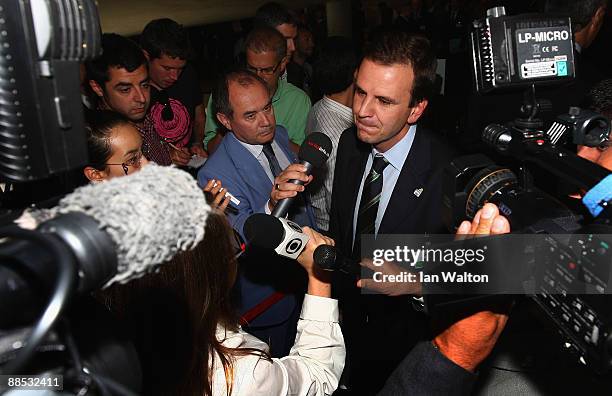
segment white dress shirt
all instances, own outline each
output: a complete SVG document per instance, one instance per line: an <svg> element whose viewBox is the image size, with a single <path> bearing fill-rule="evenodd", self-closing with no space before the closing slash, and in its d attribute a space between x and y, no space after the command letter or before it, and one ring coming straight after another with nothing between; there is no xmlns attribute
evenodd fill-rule
<svg viewBox="0 0 612 396"><path fill-rule="evenodd" d="M274 182L274 178L267 158L263 152L263 145L254 145L241 141L237 139L257 160L263 168L272 184ZM286 169L290 165L290 161L281 148L274 140L271 143L272 148L282 170Z"/></svg>
<svg viewBox="0 0 612 396"><path fill-rule="evenodd" d="M234 357L232 396L316 395L331 395L336 389L344 367L346 350L342 333L338 321L338 305L337 300L307 294L304 299L300 318L298 322L296 340L288 356L278 359L274 357L271 361L255 354ZM252 348L268 351L270 347L262 341L240 329L238 332L229 331L219 325L217 329L217 338L227 348ZM216 355L213 361L213 381L212 385L213 395L225 396L227 393L225 372L219 359Z"/></svg>
<svg viewBox="0 0 612 396"><path fill-rule="evenodd" d="M375 235L378 234L379 227L384 215L394 189L396 183L399 177L405 161L411 149L417 129L416 123L410 127L407 134L391 148L382 154L373 147L369 156L365 167L365 171L362 177L358 193L353 219L353 244L355 240L355 233L359 210L359 204L361 200L362 193L365 180L371 169L374 156L378 154L383 155L390 164L383 170L383 185L376 218L375 223Z"/></svg>
<svg viewBox="0 0 612 396"><path fill-rule="evenodd" d="M332 142L332 150L325 168L315 174L323 179L316 182L316 190L311 193L312 203L317 224L320 229L328 230L329 226L329 215L331 207L331 200L335 165L337 153L337 148L342 132L353 125L353 116L351 107L350 108L325 96L313 106L308 116L306 133L321 132L328 136Z"/></svg>
<svg viewBox="0 0 612 396"><path fill-rule="evenodd" d="M263 152L263 145L253 145L242 141L237 139L257 160L263 168L271 182L274 183L274 177L271 170L269 161ZM271 146L280 166L283 170L287 168L290 164L289 160L279 145L274 140L271 142ZM271 210L269 209L268 200L264 206L264 213L271 214Z"/></svg>

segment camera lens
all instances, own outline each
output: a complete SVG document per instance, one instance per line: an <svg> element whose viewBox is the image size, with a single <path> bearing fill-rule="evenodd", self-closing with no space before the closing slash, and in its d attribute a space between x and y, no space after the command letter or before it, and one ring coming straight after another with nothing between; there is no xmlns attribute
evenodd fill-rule
<svg viewBox="0 0 612 396"><path fill-rule="evenodd" d="M486 126L482 134L482 140L489 145L501 152L506 151L512 138L510 131L507 127L497 124L491 124Z"/></svg>
<svg viewBox="0 0 612 396"><path fill-rule="evenodd" d="M497 195L502 194L503 190L516 187L518 183L516 175L510 169L495 166L485 168L476 174L466 189L468 196L466 203L466 214L469 218L473 218L478 210L486 203L490 201Z"/></svg>

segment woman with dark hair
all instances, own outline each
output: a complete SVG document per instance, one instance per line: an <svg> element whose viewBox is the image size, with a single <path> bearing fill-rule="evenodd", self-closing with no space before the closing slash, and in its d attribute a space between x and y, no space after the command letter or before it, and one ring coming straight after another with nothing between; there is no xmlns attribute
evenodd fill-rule
<svg viewBox="0 0 612 396"><path fill-rule="evenodd" d="M194 249L183 253L162 267L159 272L125 285L117 285L105 292L106 304L121 318L128 321L141 356L145 380L144 394L193 395L283 395L288 394L329 395L335 390L344 366L345 349L343 337L338 322L337 301L330 298L331 288L327 279L319 274L315 275L312 253L319 244L334 244L332 240L309 229L304 230L310 237L307 247L297 260L306 271L309 280L295 343L289 356L279 359L269 358L268 345L242 330L232 304L232 287L236 278L237 264L235 257L240 248L225 217L213 209L207 220L204 240Z"/></svg>
<svg viewBox="0 0 612 396"><path fill-rule="evenodd" d="M91 182L99 182L116 177L125 176L139 170L149 162L142 154L142 138L139 131L129 120L118 113L107 110L87 111L86 116L87 144L89 163L83 170L83 174ZM230 202L230 197L225 194L221 181L217 180L210 180L203 190L208 193L206 197L212 206L224 210Z"/></svg>
<svg viewBox="0 0 612 396"><path fill-rule="evenodd" d="M90 111L87 115L87 136L89 163L82 172L89 181L98 182L120 176L124 176L138 170L149 162L142 154L142 138L135 126L126 118L116 112L104 110L105 111Z"/></svg>

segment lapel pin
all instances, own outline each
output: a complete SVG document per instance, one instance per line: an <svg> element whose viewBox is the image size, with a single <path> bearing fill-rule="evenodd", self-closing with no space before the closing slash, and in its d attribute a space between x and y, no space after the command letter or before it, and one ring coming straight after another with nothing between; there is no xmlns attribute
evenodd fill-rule
<svg viewBox="0 0 612 396"><path fill-rule="evenodd" d="M414 194L416 197L420 197L421 193L422 195L423 189L424 188L419 188L414 190Z"/></svg>

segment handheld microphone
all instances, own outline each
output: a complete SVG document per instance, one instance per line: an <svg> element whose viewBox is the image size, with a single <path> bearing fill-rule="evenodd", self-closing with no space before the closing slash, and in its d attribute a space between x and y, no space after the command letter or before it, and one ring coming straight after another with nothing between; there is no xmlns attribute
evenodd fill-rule
<svg viewBox="0 0 612 396"><path fill-rule="evenodd" d="M140 172L101 183L85 186L64 197L56 207L33 215L40 218L52 217L39 225L35 233L54 240L73 260L78 271L77 288L78 293L86 293L118 282L125 283L149 273L181 251L192 249L203 239L206 220L210 209L201 190L194 179L187 173L178 169L151 164L144 167ZM0 327L7 319L10 325L20 315L25 322L29 319L24 311L35 311L36 302L43 302L53 279L57 277L53 263L54 258L47 249L31 241L13 239L0 245Z"/></svg>
<svg viewBox="0 0 612 396"><path fill-rule="evenodd" d="M298 157L300 161L299 163L306 167L306 174L309 176L314 168L322 167L328 159L331 153L332 147L332 143L328 136L319 132L315 132L310 134L309 134L303 144L301 145ZM284 218L288 212L292 202L295 197L291 197L285 199L279 200L271 214L276 217ZM300 180L289 180L290 183L303 186L304 182Z"/></svg>
<svg viewBox="0 0 612 396"><path fill-rule="evenodd" d="M361 267L358 261L346 257L340 254L335 246L327 245L319 245L314 251L313 256L314 262L321 270L328 271L339 271L346 274L360 276L361 274Z"/></svg>
<svg viewBox="0 0 612 396"><path fill-rule="evenodd" d="M244 227L244 233L247 243L265 249L273 249L277 254L292 259L296 259L304 249L309 240L309 236L303 233L302 228L295 223L284 218L278 218L261 213L255 213L246 220Z"/></svg>

